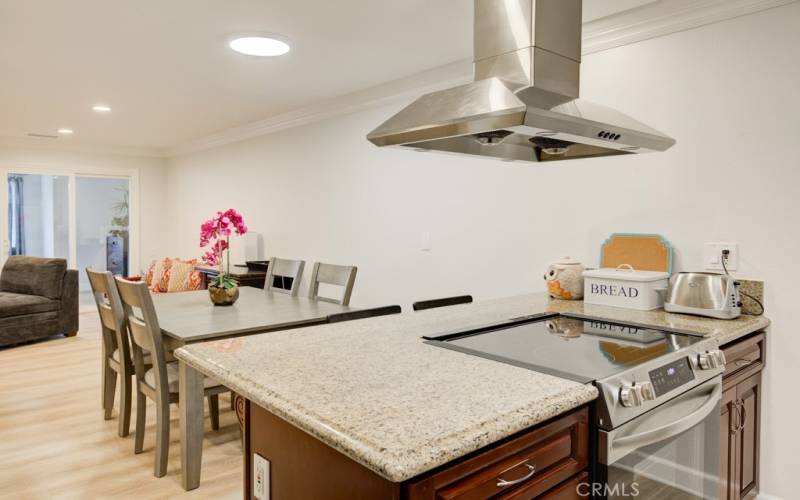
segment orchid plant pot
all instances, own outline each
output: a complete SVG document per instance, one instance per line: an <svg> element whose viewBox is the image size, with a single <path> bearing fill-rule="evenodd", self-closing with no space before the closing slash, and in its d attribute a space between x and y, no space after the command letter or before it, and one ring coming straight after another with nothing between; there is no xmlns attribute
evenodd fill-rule
<svg viewBox="0 0 800 500"><path fill-rule="evenodd" d="M237 283L230 274L230 235L242 235L248 231L241 215L235 209L230 209L224 212L217 212L216 216L201 225L200 236L200 246L205 247L210 245L210 249L203 256L206 263L213 266L218 266L218 274L208 284L209 297L214 306L229 306L234 304L239 296L239 288ZM227 266L222 266L225 261Z"/></svg>
<svg viewBox="0 0 800 500"><path fill-rule="evenodd" d="M208 287L209 295L212 303L216 306L229 306L234 304L238 300L239 294L239 288L237 284L229 288L221 287L211 284Z"/></svg>

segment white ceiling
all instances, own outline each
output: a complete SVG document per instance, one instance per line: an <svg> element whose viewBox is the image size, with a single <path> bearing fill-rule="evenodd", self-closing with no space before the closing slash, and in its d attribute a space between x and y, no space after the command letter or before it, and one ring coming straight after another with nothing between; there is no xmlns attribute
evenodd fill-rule
<svg viewBox="0 0 800 500"><path fill-rule="evenodd" d="M75 136L58 138L59 143L165 150L203 136L471 57L472 0L72 0L0 0L0 137L25 137L29 132L51 134L61 127L74 128ZM280 58L254 58L233 53L225 44L231 34L264 30L282 34L292 39L292 52ZM585 21L590 21L655 0L584 0ZM99 115L89 109L98 102L114 107L110 115Z"/></svg>

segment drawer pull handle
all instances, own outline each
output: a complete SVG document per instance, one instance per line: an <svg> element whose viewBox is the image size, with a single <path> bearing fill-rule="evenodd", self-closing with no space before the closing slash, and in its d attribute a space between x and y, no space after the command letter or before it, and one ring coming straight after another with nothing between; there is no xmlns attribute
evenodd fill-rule
<svg viewBox="0 0 800 500"><path fill-rule="evenodd" d="M498 476L497 487L504 487L518 484L523 482L531 478L535 474L536 470L535 465L525 463L529 471L526 475L518 479L512 480L506 480L499 477Z"/></svg>
<svg viewBox="0 0 800 500"><path fill-rule="evenodd" d="M738 366L747 366L752 364L758 360L756 359L749 359L743 358L741 359L737 359L734 363Z"/></svg>
<svg viewBox="0 0 800 500"><path fill-rule="evenodd" d="M740 425L738 431L740 431L744 429L746 424L747 413L746 408L744 401L740 400L739 403L740 403L741 413Z"/></svg>

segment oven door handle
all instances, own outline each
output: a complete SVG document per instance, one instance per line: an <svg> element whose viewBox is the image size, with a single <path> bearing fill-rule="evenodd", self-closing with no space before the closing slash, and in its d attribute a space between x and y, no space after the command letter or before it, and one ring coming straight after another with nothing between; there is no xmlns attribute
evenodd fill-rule
<svg viewBox="0 0 800 500"><path fill-rule="evenodd" d="M717 404L720 399L721 391L721 384L715 386L705 403L699 408L692 413L666 425L662 426L640 433L622 437L613 440L613 448L622 448L635 449L665 440L677 435L690 429L705 419L713 411L717 408Z"/></svg>

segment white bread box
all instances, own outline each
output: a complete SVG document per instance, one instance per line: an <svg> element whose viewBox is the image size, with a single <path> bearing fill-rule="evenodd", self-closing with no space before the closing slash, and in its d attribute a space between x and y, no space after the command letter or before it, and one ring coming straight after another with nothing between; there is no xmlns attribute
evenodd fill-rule
<svg viewBox="0 0 800 500"><path fill-rule="evenodd" d="M664 296L668 285L669 273L657 271L643 271L635 270L629 266L621 266L617 268L604 268L584 271L584 303L626 308L640 310L653 310L663 306Z"/></svg>

